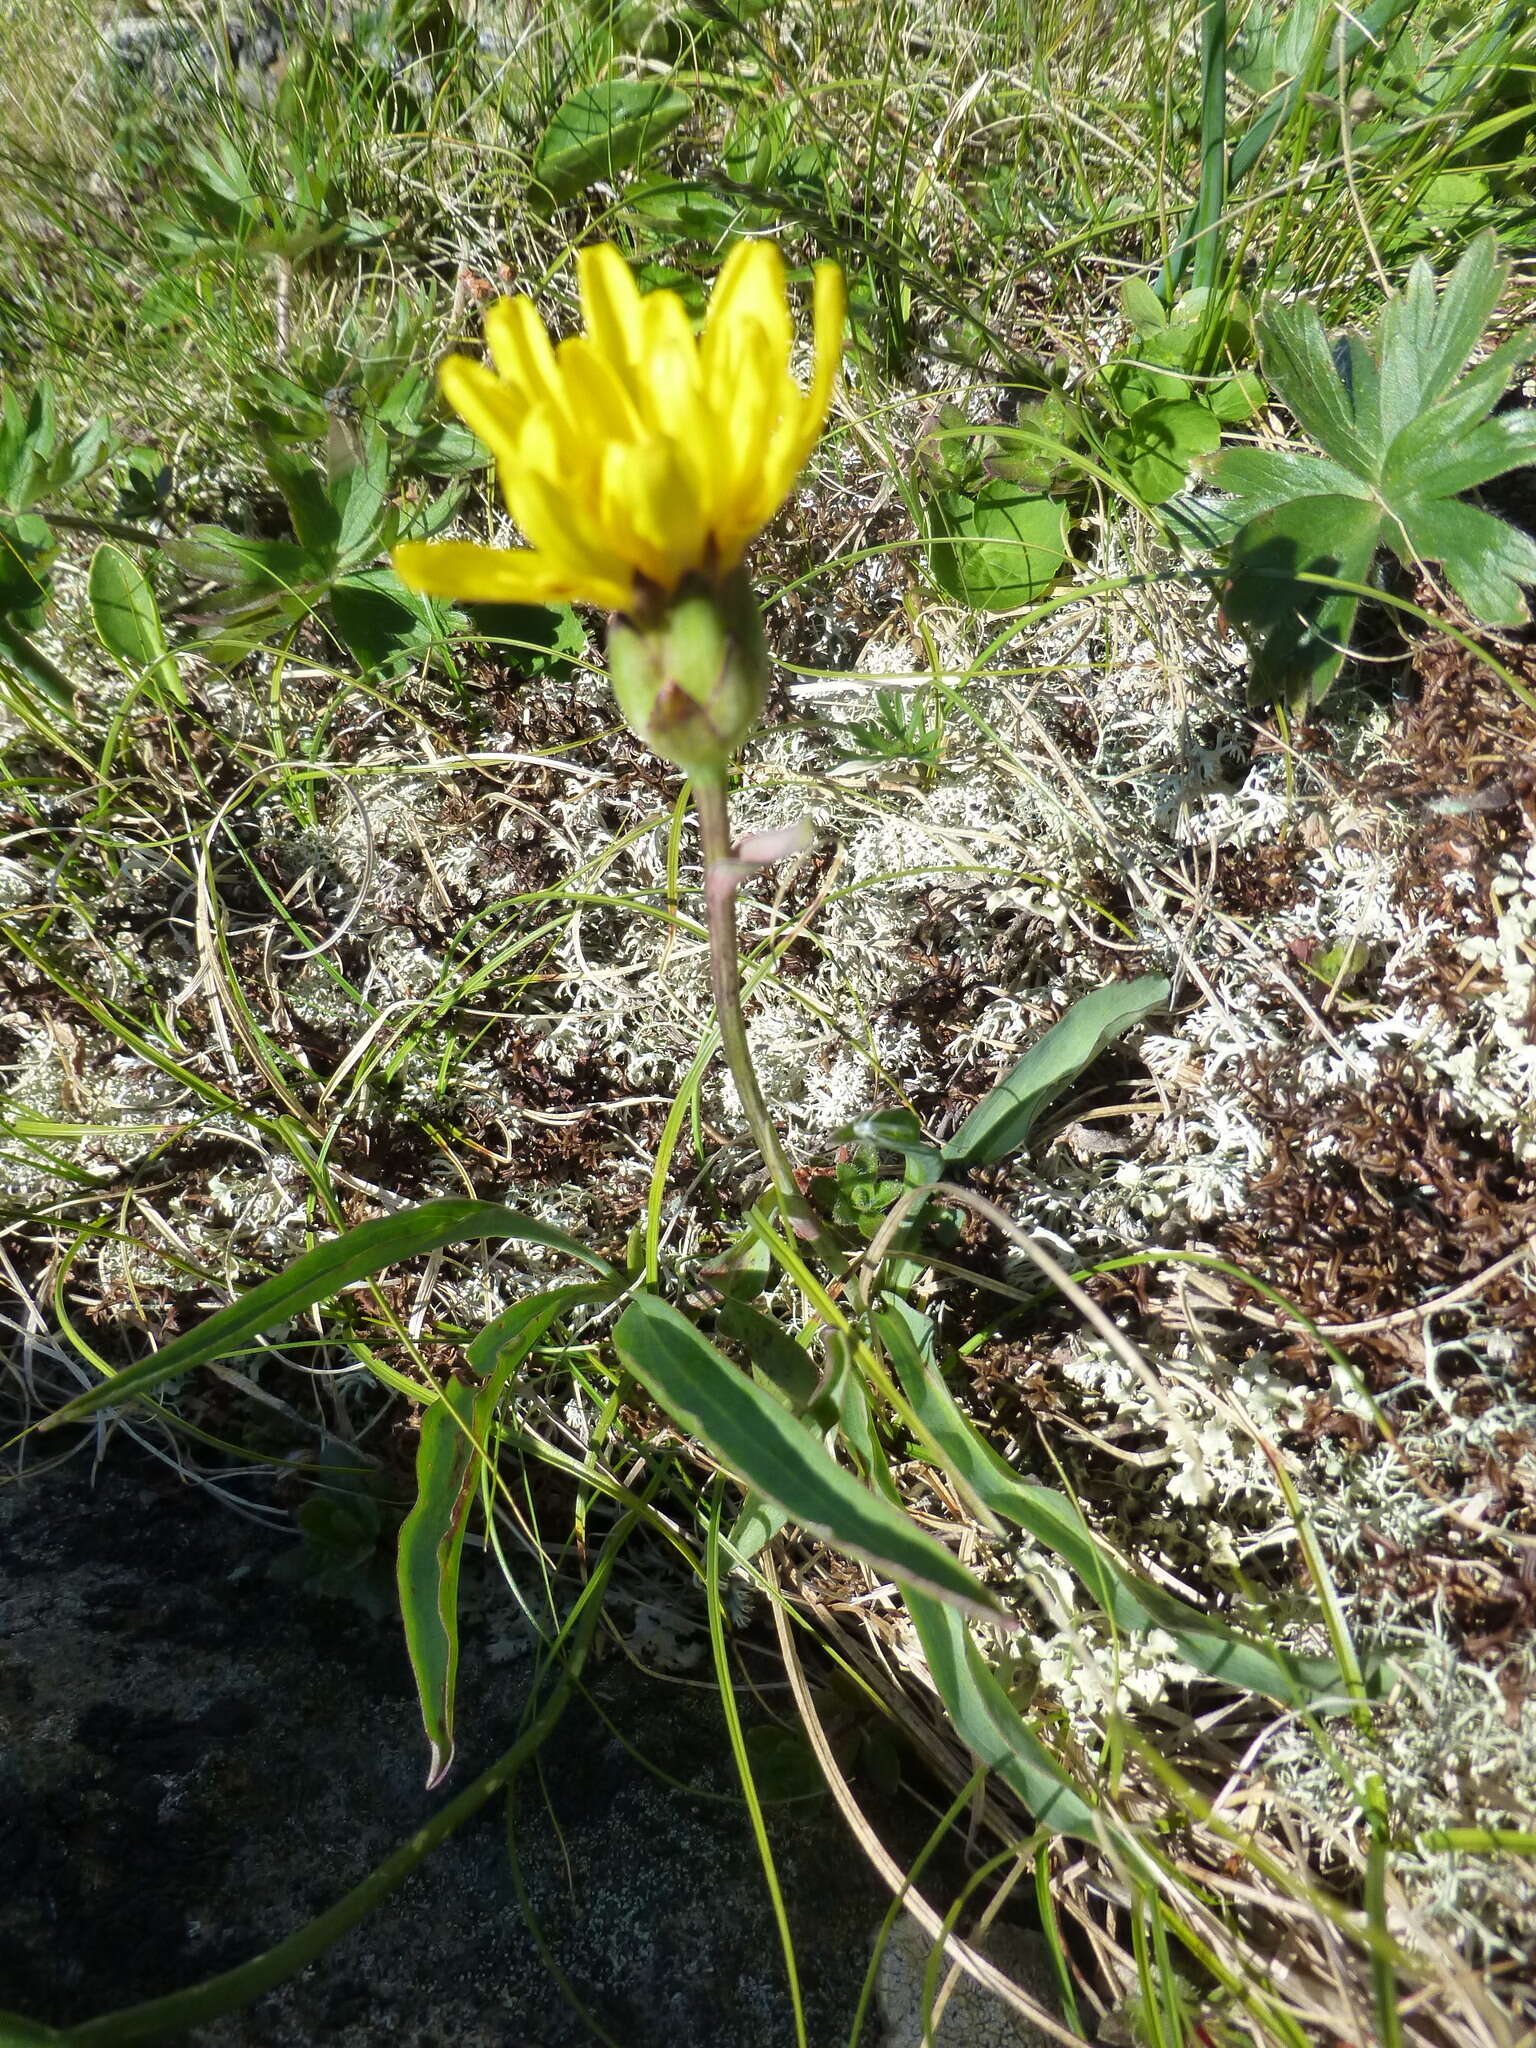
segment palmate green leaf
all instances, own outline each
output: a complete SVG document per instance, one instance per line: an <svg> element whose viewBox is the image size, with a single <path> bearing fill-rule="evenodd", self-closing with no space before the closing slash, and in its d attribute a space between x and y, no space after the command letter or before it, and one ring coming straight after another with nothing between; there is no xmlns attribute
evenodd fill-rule
<svg viewBox="0 0 1536 2048"><path fill-rule="evenodd" d="M496 1203L451 1198L425 1203L358 1226L326 1242L156 1352L100 1382L47 1417L38 1427L47 1430L74 1423L101 1409L134 1399L202 1364L241 1353L255 1336L287 1323L293 1316L396 1263L452 1244L493 1238L540 1244L608 1276L614 1271L608 1261L560 1230Z"/></svg>
<svg viewBox="0 0 1536 2048"><path fill-rule="evenodd" d="M1229 548L1223 608L1248 641L1252 655L1248 692L1255 702L1288 701L1299 710L1325 695L1345 656L1359 604L1359 595L1302 578L1335 578L1352 585L1365 583L1381 537L1383 518L1378 506L1358 498L1332 495L1296 498L1249 520Z"/></svg>
<svg viewBox="0 0 1536 2048"><path fill-rule="evenodd" d="M1007 1619L995 1600L943 1546L916 1526L897 1503L868 1489L768 1392L732 1365L681 1313L655 1296L643 1293L630 1303L615 1328L614 1343L625 1366L681 1428L696 1438L755 1492L784 1511L800 1527L901 1582L903 1586L998 1623Z"/></svg>
<svg viewBox="0 0 1536 2048"><path fill-rule="evenodd" d="M1137 1634L1160 1628L1174 1638L1182 1658L1205 1675L1241 1690L1262 1694L1292 1705L1311 1704L1329 1696L1347 1705L1341 1673L1332 1661L1286 1656L1211 1616L1122 1564L1100 1544L1075 1504L1060 1491L1023 1481L982 1436L951 1396L933 1355L931 1324L906 1303L893 1300L875 1314L875 1327L916 1415L942 1455L946 1472L985 1513L1020 1527L1067 1563L1103 1612L1121 1628Z"/></svg>
<svg viewBox="0 0 1536 2048"><path fill-rule="evenodd" d="M942 1149L945 1166L977 1166L995 1163L1023 1146L1040 1114L1111 1042L1169 1000L1170 983L1158 974L1106 985L1079 999L970 1114Z"/></svg>
<svg viewBox="0 0 1536 2048"><path fill-rule="evenodd" d="M1246 523L1228 545L1227 613L1254 649L1250 695L1261 703L1284 698L1299 710L1322 699L1343 661L1358 609L1358 597L1301 579L1333 576L1355 585L1366 581L1378 546L1386 544L1408 565L1436 564L1472 616L1489 625L1518 625L1529 615L1521 586L1536 583L1536 549L1526 535L1458 497L1536 459L1536 414L1512 413L1489 418L1517 363L1532 353L1532 335L1515 335L1474 370L1465 370L1508 275L1491 234L1478 236L1441 287L1425 261L1415 262L1402 292L1387 300L1369 340L1352 333L1331 351L1315 314L1306 306L1269 306L1260 318L1264 369L1301 426L1327 450L1326 457L1259 449L1226 450L1206 467Z"/></svg>

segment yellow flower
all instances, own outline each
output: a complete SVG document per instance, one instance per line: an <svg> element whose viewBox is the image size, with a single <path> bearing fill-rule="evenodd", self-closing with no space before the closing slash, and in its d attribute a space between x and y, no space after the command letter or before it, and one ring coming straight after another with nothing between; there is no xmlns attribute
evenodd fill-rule
<svg viewBox="0 0 1536 2048"><path fill-rule="evenodd" d="M803 392L789 371L793 329L781 256L770 242L738 242L720 270L697 338L680 297L664 289L642 295L625 260L612 244L583 248L576 261L586 332L553 345L529 299L500 299L485 316L490 366L455 353L438 373L444 396L495 457L502 495L529 547L502 549L465 542L404 543L392 555L401 581L427 596L489 602L583 601L619 613L652 606L692 576L716 586L737 566L750 540L782 505L825 422L841 347L845 307L842 273L833 262L816 266L814 295L815 361L809 392Z"/></svg>

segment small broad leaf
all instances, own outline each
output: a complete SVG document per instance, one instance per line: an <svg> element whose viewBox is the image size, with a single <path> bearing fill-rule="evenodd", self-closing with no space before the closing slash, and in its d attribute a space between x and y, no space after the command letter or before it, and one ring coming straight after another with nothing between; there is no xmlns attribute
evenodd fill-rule
<svg viewBox="0 0 1536 2048"><path fill-rule="evenodd" d="M918 1527L894 1501L865 1487L766 1391L729 1363L680 1312L651 1294L634 1299L615 1327L614 1343L626 1367L679 1426L701 1442L755 1492L784 1510L798 1526L904 1583L995 1622L1006 1619L993 1598L945 1548Z"/></svg>
<svg viewBox="0 0 1536 2048"><path fill-rule="evenodd" d="M688 116L692 103L686 94L662 81L608 80L579 91L564 102L550 121L536 149L532 168L535 179L557 204L572 199L599 180L609 180L638 161L652 145Z"/></svg>
<svg viewBox="0 0 1536 2048"><path fill-rule="evenodd" d="M1068 556L1067 508L1055 499L1000 479L985 483L973 493L943 490L930 499L929 562L936 582L954 600L978 611L1006 611L1032 604L1049 592Z"/></svg>
<svg viewBox="0 0 1536 2048"><path fill-rule="evenodd" d="M49 568L56 552L50 529L38 515L26 513L13 517L0 516L0 619L11 617L28 628L38 622L49 594Z"/></svg>
<svg viewBox="0 0 1536 2048"><path fill-rule="evenodd" d="M943 1148L943 1160L949 1166L975 1166L995 1163L1022 1147L1043 1110L1123 1032L1169 1001L1170 985L1162 975L1150 975L1106 985L1079 999L970 1114Z"/></svg>
<svg viewBox="0 0 1536 2048"><path fill-rule="evenodd" d="M1164 328L1168 323L1168 316L1161 301L1151 285L1141 278L1131 277L1123 281L1120 288L1122 307L1129 322L1137 332L1155 332Z"/></svg>
<svg viewBox="0 0 1536 2048"><path fill-rule="evenodd" d="M118 546L106 541L95 550L88 576L88 600L98 639L133 681L152 680L162 702L185 706L188 700L174 656L170 653L154 591L140 566Z"/></svg>
<svg viewBox="0 0 1536 2048"><path fill-rule="evenodd" d="M1256 702L1287 700L1299 707L1322 700L1343 662L1358 607L1358 595L1299 578L1329 576L1354 585L1366 582L1382 531L1380 508L1355 497L1329 495L1295 498L1260 515L1246 524L1230 548L1223 608L1253 650L1249 692Z"/></svg>
<svg viewBox="0 0 1536 2048"><path fill-rule="evenodd" d="M1215 453L1221 444L1221 424L1206 404L1186 398L1158 399L1137 408L1123 428L1115 429L1105 439L1110 458L1122 466L1129 486L1145 504L1158 504L1183 488L1199 458Z"/></svg>
<svg viewBox="0 0 1536 2048"><path fill-rule="evenodd" d="M433 648L442 646L447 638L450 613L446 606L408 590L390 568L361 571L338 581L330 592L327 609L333 630L364 672L388 675L415 664Z"/></svg>
<svg viewBox="0 0 1536 2048"><path fill-rule="evenodd" d="M1267 394L1263 381L1255 372L1242 371L1224 380L1202 392L1203 401L1219 422L1225 425L1240 425L1253 418L1266 404Z"/></svg>

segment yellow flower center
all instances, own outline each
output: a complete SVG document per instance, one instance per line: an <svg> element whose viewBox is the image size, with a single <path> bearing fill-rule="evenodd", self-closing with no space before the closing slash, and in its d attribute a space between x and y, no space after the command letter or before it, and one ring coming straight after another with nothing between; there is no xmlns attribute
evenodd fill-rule
<svg viewBox="0 0 1536 2048"><path fill-rule="evenodd" d="M625 613L647 589L672 593L691 575L719 582L738 564L750 540L784 502L826 420L841 346L846 303L841 271L830 262L815 268L814 367L809 391L803 393L789 369L794 334L781 256L771 242L746 242L734 246L719 273L697 338L680 297L664 289L642 295L625 260L611 244L588 247L576 259L585 333L554 344L530 299L502 299L486 315L490 364L450 355L438 373L444 396L494 455L503 498L529 546L503 550L464 542L404 543L392 555L402 582L430 596L488 602L582 601Z"/></svg>

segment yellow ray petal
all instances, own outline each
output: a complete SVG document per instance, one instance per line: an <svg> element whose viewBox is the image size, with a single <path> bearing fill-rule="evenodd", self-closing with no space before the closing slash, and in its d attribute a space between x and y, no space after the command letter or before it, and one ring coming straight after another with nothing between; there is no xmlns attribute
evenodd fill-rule
<svg viewBox="0 0 1536 2048"><path fill-rule="evenodd" d="M730 252L718 276L707 307L701 350L707 371L714 355L731 353L737 330L745 323L760 327L775 353L787 364L793 339L793 327L787 301L783 260L776 245L766 241L738 242Z"/></svg>
<svg viewBox="0 0 1536 2048"><path fill-rule="evenodd" d="M554 353L545 325L529 298L499 298L485 314L484 335L496 370L502 378L518 388L526 402L557 402L559 390Z"/></svg>
<svg viewBox="0 0 1536 2048"><path fill-rule="evenodd" d="M632 444L614 443L604 450L601 480L601 515L603 530L611 546L662 588L675 588L687 574L705 566L706 531L700 508L680 470L676 451L664 443Z"/></svg>
<svg viewBox="0 0 1536 2048"><path fill-rule="evenodd" d="M801 454L795 466L798 473L826 423L841 358L846 315L846 289L842 271L835 262L818 262L814 276L814 358L812 382L804 402L800 440Z"/></svg>
<svg viewBox="0 0 1536 2048"><path fill-rule="evenodd" d="M576 441L570 453L575 460L599 441L638 439L643 431L641 419L629 387L610 357L598 349L588 337L574 337L561 342L555 352L565 412L576 429Z"/></svg>
<svg viewBox="0 0 1536 2048"><path fill-rule="evenodd" d="M528 470L518 479L519 523L534 550L563 565L574 579L588 577L605 588L621 588L625 605L632 596L636 562L614 546L603 524L601 494L596 472L581 495L572 494L562 483L538 471Z"/></svg>
<svg viewBox="0 0 1536 2048"><path fill-rule="evenodd" d="M443 359L438 372L438 383L444 398L472 431L500 461L510 457L516 446L527 407L513 387L501 381L491 368L464 355L452 354Z"/></svg>
<svg viewBox="0 0 1536 2048"><path fill-rule="evenodd" d="M403 584L420 594L454 601L490 603L549 603L578 598L611 606L628 601L627 586L574 588L569 566L552 561L532 550L496 548L468 542L402 542L392 551L391 560Z"/></svg>
<svg viewBox="0 0 1536 2048"><path fill-rule="evenodd" d="M641 356L644 338L641 297L631 269L613 244L600 244L581 249L577 256L579 296L588 337L621 373Z"/></svg>

